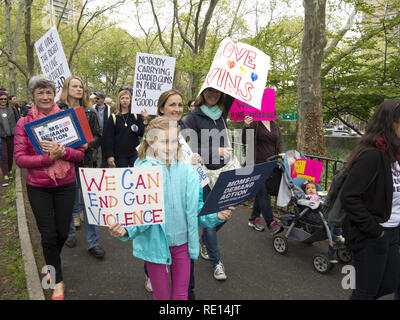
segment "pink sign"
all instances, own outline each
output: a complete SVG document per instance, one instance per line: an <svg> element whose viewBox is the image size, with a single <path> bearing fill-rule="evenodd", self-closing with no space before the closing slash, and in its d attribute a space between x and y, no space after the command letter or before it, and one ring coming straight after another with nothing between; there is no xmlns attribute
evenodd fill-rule
<svg viewBox="0 0 400 320"><path fill-rule="evenodd" d="M296 177L300 177L306 179L310 181L313 181L319 184L322 171L323 167L323 162L309 159L297 159L294 164L292 170L291 175L292 179Z"/></svg>
<svg viewBox="0 0 400 320"><path fill-rule="evenodd" d="M253 117L253 121L275 121L275 89L264 89L264 91L261 106L261 110L254 108L248 104L237 99L234 101L230 110L230 119L233 121L244 121L245 117L249 116Z"/></svg>

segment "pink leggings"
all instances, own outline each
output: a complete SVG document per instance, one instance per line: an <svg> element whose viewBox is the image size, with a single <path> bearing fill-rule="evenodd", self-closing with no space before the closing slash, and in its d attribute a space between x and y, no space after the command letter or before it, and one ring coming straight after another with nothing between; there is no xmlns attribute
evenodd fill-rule
<svg viewBox="0 0 400 320"><path fill-rule="evenodd" d="M190 276L190 257L188 251L188 243L180 246L169 247L172 259L172 263L169 269L171 274L172 296L170 295L169 280L167 265L148 262L146 260L146 264L153 291L153 300L188 300L188 291Z"/></svg>

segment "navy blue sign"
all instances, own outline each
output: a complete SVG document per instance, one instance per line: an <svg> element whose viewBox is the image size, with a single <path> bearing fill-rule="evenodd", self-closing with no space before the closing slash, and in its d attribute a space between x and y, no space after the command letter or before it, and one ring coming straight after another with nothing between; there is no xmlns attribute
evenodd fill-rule
<svg viewBox="0 0 400 320"><path fill-rule="evenodd" d="M41 147L41 141L54 141L58 144L73 148L75 148L86 143L87 142L76 114L72 108L65 111L59 112L41 119L27 123L24 126L28 136L37 154L42 154L44 153Z"/></svg>
<svg viewBox="0 0 400 320"><path fill-rule="evenodd" d="M276 164L276 160L271 162L264 163L224 172L219 175L217 182L209 195L199 215L205 215L225 210L231 206L236 206L254 197L262 185L271 174Z"/></svg>

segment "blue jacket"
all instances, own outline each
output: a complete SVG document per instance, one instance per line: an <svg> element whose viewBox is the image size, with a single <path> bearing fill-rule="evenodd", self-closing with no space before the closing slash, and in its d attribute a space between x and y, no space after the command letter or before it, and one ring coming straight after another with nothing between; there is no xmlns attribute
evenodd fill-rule
<svg viewBox="0 0 400 320"><path fill-rule="evenodd" d="M198 226L213 228L224 221L217 218L217 213L198 217L198 214L203 206L202 195L202 189L199 182L198 175L190 164L179 162L173 162L168 170L164 164L152 158L149 157L143 160L138 159L135 163L135 167L156 166L162 166L163 170L164 203L165 209L165 219L173 218L172 210L184 210L187 220L189 254L191 259L198 259L199 251L199 245ZM119 238L122 241L133 240L133 255L138 258L147 261L160 264L171 264L171 257L166 236L166 224L156 224L158 225L136 226L125 227L129 234Z"/></svg>

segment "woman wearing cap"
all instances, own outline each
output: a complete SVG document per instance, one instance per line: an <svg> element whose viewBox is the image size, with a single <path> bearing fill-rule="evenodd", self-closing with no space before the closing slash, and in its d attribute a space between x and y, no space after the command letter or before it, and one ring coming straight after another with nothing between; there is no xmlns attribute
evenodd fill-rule
<svg viewBox="0 0 400 320"><path fill-rule="evenodd" d="M63 300L65 287L63 279L60 254L68 235L75 195L75 183L76 177L74 163L82 160L84 156L84 150L82 146L75 149L59 145L55 142L41 141L41 148L44 154L37 154L34 149L24 128L25 124L60 112L61 110L54 102L56 89L53 81L40 75L31 78L28 85L28 89L34 104L26 117L20 119L17 123L15 131L15 161L19 167L28 169L26 180L28 197L41 237L41 242L46 263L49 269L47 278L50 283L55 283L52 300Z"/></svg>
<svg viewBox="0 0 400 320"><path fill-rule="evenodd" d="M3 175L4 180L2 184L3 188L4 187L8 186L11 173L12 169L13 159L14 137L14 132L17 122L19 118L18 111L12 106L8 105L8 93L5 91L0 91L0 134L2 146L1 163L1 167Z"/></svg>

